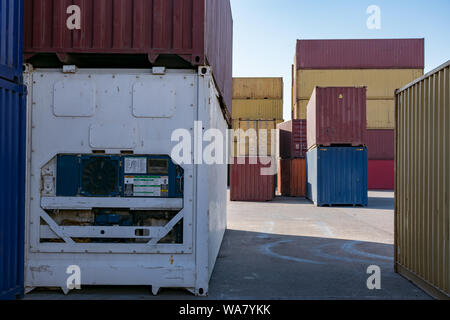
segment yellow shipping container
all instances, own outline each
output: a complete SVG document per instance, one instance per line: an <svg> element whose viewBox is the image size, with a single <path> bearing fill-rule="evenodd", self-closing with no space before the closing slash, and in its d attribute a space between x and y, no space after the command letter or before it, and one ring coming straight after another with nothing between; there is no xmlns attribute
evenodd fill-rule
<svg viewBox="0 0 450 320"><path fill-rule="evenodd" d="M250 100L237 99L233 99L233 108L232 112L233 116L233 119L279 119L283 118L283 99L272 100L254 99Z"/></svg>
<svg viewBox="0 0 450 320"><path fill-rule="evenodd" d="M394 129L395 125L395 103L394 99L375 100L367 100L367 129ZM307 105L310 100L298 100L297 103L297 112L296 119L307 119L306 115Z"/></svg>
<svg viewBox="0 0 450 320"><path fill-rule="evenodd" d="M367 100L367 129L395 129L395 100L394 99L390 100Z"/></svg>
<svg viewBox="0 0 450 320"><path fill-rule="evenodd" d="M357 70L297 70L296 86L297 85L296 91L297 99L303 100L310 99L315 86L329 87L330 86L367 86L367 97L370 99L387 99L394 98L394 93L396 89L400 88L423 75L423 69L359 69Z"/></svg>
<svg viewBox="0 0 450 320"><path fill-rule="evenodd" d="M450 238L449 234L450 224L450 109L450 60L443 65L397 92L396 99L396 171L394 248L395 270L437 298L450 299Z"/></svg>
<svg viewBox="0 0 450 320"><path fill-rule="evenodd" d="M233 78L233 99L283 99L283 78Z"/></svg>
<svg viewBox="0 0 450 320"><path fill-rule="evenodd" d="M263 147L260 147L261 143L267 144L267 156L276 156L278 152L278 140L272 131L277 129L277 125L285 121L283 120L233 120L233 129L235 130L242 129L242 131L236 131L232 139L233 156L248 156L252 155L265 156L260 152L266 150L259 150ZM260 130L264 129L266 130L266 137ZM273 150L272 149L272 139L274 139L275 143Z"/></svg>

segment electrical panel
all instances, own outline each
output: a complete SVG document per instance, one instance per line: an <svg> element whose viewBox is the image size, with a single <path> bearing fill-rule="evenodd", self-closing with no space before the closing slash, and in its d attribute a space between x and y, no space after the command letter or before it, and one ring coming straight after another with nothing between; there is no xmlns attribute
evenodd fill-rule
<svg viewBox="0 0 450 320"><path fill-rule="evenodd" d="M183 188L184 172L182 168L174 163L168 156L143 155L129 155L125 156L107 155L58 155L56 161L56 197L124 197L135 198L139 197L152 198L183 198Z"/></svg>

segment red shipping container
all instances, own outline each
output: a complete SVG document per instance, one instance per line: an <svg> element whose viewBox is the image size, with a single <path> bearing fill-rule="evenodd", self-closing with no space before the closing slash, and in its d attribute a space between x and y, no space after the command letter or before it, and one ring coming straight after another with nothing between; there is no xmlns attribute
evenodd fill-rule
<svg viewBox="0 0 450 320"><path fill-rule="evenodd" d="M348 39L346 40L297 40L296 62L297 70L302 69L424 69L424 39Z"/></svg>
<svg viewBox="0 0 450 320"><path fill-rule="evenodd" d="M341 145L362 146L366 144L366 125L367 121L366 116L366 87L316 87L308 104L307 109L307 145L309 149L317 145L322 146Z"/></svg>
<svg viewBox="0 0 450 320"><path fill-rule="evenodd" d="M368 160L368 186L369 190L394 190L395 179L394 176L394 170L395 160Z"/></svg>
<svg viewBox="0 0 450 320"><path fill-rule="evenodd" d="M307 139L306 135L307 131L306 124L306 120L291 120L278 125L280 141L279 145L280 147L280 156L282 159L299 158L305 158L307 150Z"/></svg>
<svg viewBox="0 0 450 320"><path fill-rule="evenodd" d="M366 140L368 148L368 156L369 160L393 160L395 153L395 130L367 130L366 135Z"/></svg>
<svg viewBox="0 0 450 320"><path fill-rule="evenodd" d="M278 193L283 196L294 197L306 197L306 159L282 159L279 161L278 174Z"/></svg>
<svg viewBox="0 0 450 320"><path fill-rule="evenodd" d="M25 9L24 52L27 59L39 54L54 54L62 63L79 64L81 54L122 54L120 58L90 57L85 60L89 63L109 61L108 67L113 67L124 59L124 55L142 55L152 64L156 63L160 55L176 55L192 66L210 65L219 90L231 115L232 95L232 56L233 24L230 0L25 0ZM81 11L80 29L69 30L67 23L73 12L68 15L67 10L70 5L77 5ZM166 59L158 63L170 68ZM37 60L33 58L32 63L38 68Z"/></svg>
<svg viewBox="0 0 450 320"><path fill-rule="evenodd" d="M241 158L233 158L234 162L230 166L230 201L251 201L260 202L273 200L275 196L275 175L262 175L262 169L270 167L269 161L275 161L274 159L265 157L243 157Z"/></svg>

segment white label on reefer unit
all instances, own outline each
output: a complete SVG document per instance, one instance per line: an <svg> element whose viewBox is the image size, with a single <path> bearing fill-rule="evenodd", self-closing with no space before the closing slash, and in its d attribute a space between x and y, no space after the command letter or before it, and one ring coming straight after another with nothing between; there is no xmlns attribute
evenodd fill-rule
<svg viewBox="0 0 450 320"><path fill-rule="evenodd" d="M145 158L125 158L124 168L125 174L133 174L131 173L140 174L146 174L147 172L147 159Z"/></svg>

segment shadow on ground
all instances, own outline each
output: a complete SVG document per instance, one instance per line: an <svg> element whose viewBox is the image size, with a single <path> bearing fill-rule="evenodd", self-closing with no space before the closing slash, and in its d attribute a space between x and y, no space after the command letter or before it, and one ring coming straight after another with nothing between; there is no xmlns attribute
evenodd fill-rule
<svg viewBox="0 0 450 320"><path fill-rule="evenodd" d="M345 240L281 235L233 230L227 230L210 284L209 299L311 299L315 300L328 299L430 299L427 295L404 278L393 272L393 246L385 244ZM73 291L66 297L59 291L36 291L26 296L26 299L131 299L135 300L148 299L177 299L188 300L197 299L184 290L170 289L163 289L157 297L153 297L148 287L85 287L80 291ZM371 264L381 267L381 290L368 290L366 283L368 278L367 269Z"/></svg>

